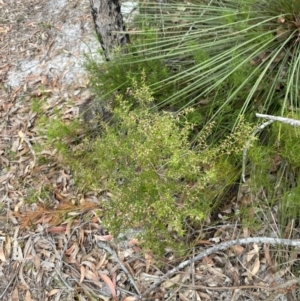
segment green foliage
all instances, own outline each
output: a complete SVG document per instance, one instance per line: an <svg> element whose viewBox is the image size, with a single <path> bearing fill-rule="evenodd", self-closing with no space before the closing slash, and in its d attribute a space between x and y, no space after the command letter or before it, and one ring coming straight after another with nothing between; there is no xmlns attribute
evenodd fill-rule
<svg viewBox="0 0 300 301"><path fill-rule="evenodd" d="M278 228L283 231L287 224L293 219L298 219L300 205L299 198L299 184L300 150L298 146L300 133L299 128L280 123L273 123L271 129L265 132L263 136L267 136L267 142L263 145L256 143L250 148L249 153L250 182L251 192L256 201L263 190L263 197L265 202L270 205L278 204L278 219L279 223ZM299 119L299 114L294 113L293 116L294 119Z"/></svg>
<svg viewBox="0 0 300 301"><path fill-rule="evenodd" d="M143 69L147 75L147 83L153 92L155 107L179 111L191 106L196 110L189 116L193 122L197 122L198 132L206 124L216 120L216 128L221 136L230 131L236 124L239 115L258 111L269 112L292 104L297 107L296 93L290 103L284 93L290 93L295 85L290 81L295 81L296 72L289 76L289 70L295 70L289 67L290 57L284 47L289 46L291 51L298 53L297 47L289 43L297 38L290 28L294 24L292 20L292 11L290 6L284 6L288 11L283 25L291 35L288 43L280 38L278 18L282 17L282 11L256 1L228 1L223 5L206 1L194 1L185 4L174 1L166 5L148 2L140 3L140 13L133 22L137 29L131 32L131 43L121 52L117 50L112 61L107 64L102 64L88 59L87 67L90 72L91 85L98 96L110 103L113 94L117 92L125 95L126 89L131 87L134 81L140 82ZM253 114L248 114L248 119L253 120ZM128 96L127 101L133 102ZM295 64L300 63L295 59ZM287 84L288 79L292 84Z"/></svg>
<svg viewBox="0 0 300 301"><path fill-rule="evenodd" d="M270 179L269 174L271 166L271 160L272 156L276 151L269 146L265 146L261 145L261 142L257 142L254 146L250 148L248 158L251 163L251 170L250 172L252 181L252 187L257 191L262 187L270 187Z"/></svg>
<svg viewBox="0 0 300 301"><path fill-rule="evenodd" d="M300 128L298 127L293 127L289 125L285 124L275 124L273 132L277 134L277 138L278 150L281 156L285 159L295 168L299 168L300 166L300 143L299 145L300 137ZM299 120L299 114L297 114L292 117Z"/></svg>
<svg viewBox="0 0 300 301"><path fill-rule="evenodd" d="M171 72L167 67L160 59L152 60L146 60L136 65L134 55L131 55L134 51L136 43L140 43L145 38L143 37L132 42L132 44L127 46L126 52L130 53L125 57L116 50L114 55L115 59L104 64L97 62L90 58L87 58L86 67L89 73L89 78L90 84L95 94L104 102L109 103L116 93L126 95L126 90L132 88L134 82L141 83L142 74L144 71L147 75L147 83L150 87L155 84L159 83L167 78L171 77ZM175 93L175 87L168 87L166 90L163 86L157 90L154 96L156 103L162 102L169 95ZM126 99L130 100L130 96ZM118 105L116 102L114 105Z"/></svg>
<svg viewBox="0 0 300 301"><path fill-rule="evenodd" d="M106 210L105 224L115 234L135 227L142 230L141 236L146 246L158 251L168 245L182 249L187 222L201 222L221 198L225 189L237 180L242 157L240 152L252 129L239 116L244 115L247 121L254 121L254 112L284 114L299 110L299 70L300 65L299 20L300 2L279 0L261 1L249 0L205 1L184 2L172 1L165 4L142 2L139 14L134 22L137 30L132 31L131 44L115 52L113 61L104 64L87 59L91 87L100 99L109 105L114 117L110 124L101 123L101 136L92 139L87 136L82 142L78 136L79 122L67 125L56 119L47 124L48 142L53 144L63 155L65 162L70 165L81 189L109 190L112 197L102 203ZM276 125L263 145L257 142L249 152L251 187L256 194L263 187L269 202L279 202L282 209L284 197L288 197L292 208L298 213L296 196L298 192L298 179L291 188L288 183L288 174L292 169L296 174L300 163L299 131L288 126ZM289 166L278 171L273 161L278 153ZM245 224L249 213L247 208L240 211ZM276 188L270 171L279 173ZM144 71L147 76L147 83L144 82ZM38 104L33 104L34 110L38 110Z"/></svg>
<svg viewBox="0 0 300 301"><path fill-rule="evenodd" d="M25 202L29 204L41 203L45 205L49 203L50 199L50 194L53 193L54 189L53 187L45 185L41 186L36 186L31 189L29 189L27 194L25 198Z"/></svg>
<svg viewBox="0 0 300 301"><path fill-rule="evenodd" d="M298 42L299 16L295 13L298 3L285 3L279 0L266 1L237 1L229 0L223 3L207 1L178 2L174 1L164 4L144 2L140 4L140 14L136 19L134 25L139 29L132 34L133 45L116 63L120 69L122 64L131 70L136 70L138 66L150 62L155 64L159 61L165 68L158 67L154 73L157 80L153 80L149 84L154 93L155 101L160 108L174 108L178 111L190 106L194 107L198 113L198 117L191 115L192 120L197 120L200 130L206 122L216 121L216 128L221 131L221 137L226 126L228 132L236 123L238 115L247 113L248 119L253 121L254 111L270 113L280 110L284 112L289 106L295 110L299 107L298 84L299 57L300 47ZM148 76L152 73L148 64L146 72ZM202 106L203 100L208 105ZM164 75L159 71L164 70Z"/></svg>
<svg viewBox="0 0 300 301"><path fill-rule="evenodd" d="M291 190L286 192L284 196L285 201L280 203L280 211L281 217L285 223L287 223L292 219L296 219L299 217L300 211L300 203L299 199L300 191L300 186L298 182Z"/></svg>
<svg viewBox="0 0 300 301"><path fill-rule="evenodd" d="M41 107L40 100L37 98L33 98L31 101L31 111L34 113L38 114L42 114L43 112L42 105Z"/></svg>
<svg viewBox="0 0 300 301"><path fill-rule="evenodd" d="M51 29L52 27L53 26L49 23L45 22L41 22L37 24L39 25L39 26L45 29Z"/></svg>
<svg viewBox="0 0 300 301"><path fill-rule="evenodd" d="M135 63L160 59L171 71L171 76L151 86L155 94L157 89L175 87L175 91L158 104L158 107L172 107L179 111L191 106L195 109L186 116L188 120L196 123L194 130L195 134L202 133L213 120L216 128L209 138L215 143L236 126L240 115L245 115L246 120L254 122L256 112L280 115L296 114L299 110L299 86L300 52L299 32L300 26L300 1L271 0L267 1L250 0L204 1L176 2L162 4L143 2L142 7L143 14L157 35L157 41L136 46L134 55ZM298 185L299 163L300 165L299 130L286 125L275 126L262 146L263 139L252 148L249 153L251 185L256 192L263 188L270 203L278 202L282 204L285 200L283 194L293 194L288 180L291 172L295 175L295 190ZM279 157L282 163L279 167L274 162ZM229 155L229 163L234 161L233 155Z"/></svg>
<svg viewBox="0 0 300 301"><path fill-rule="evenodd" d="M224 135L228 136L240 122L240 116L244 114L247 121L253 121L255 112L266 113L296 111L299 106L298 84L299 78L299 59L300 47L298 41L299 21L294 8L300 4L284 4L281 0L261 1L237 1L229 0L221 2L199 1L183 2L173 1L166 4L143 2L140 7L141 14L135 20L136 31L132 35L132 43L122 55L105 67L105 76L99 75L92 84L102 88L97 93L102 96L107 93L106 87L115 93L119 91L125 97L113 102L113 110L125 110L124 103L135 112L139 108L140 102L131 95L126 94L127 87L134 90L134 82L141 84L142 72L145 68L147 76L147 84L153 92L153 103L148 106L171 111L178 118L176 131L184 129L189 125L187 142L196 137L195 145L201 148L200 137L204 135L207 147L202 158L211 162L208 169L203 168L208 174L205 192L202 198L211 209L213 199L236 180L242 158L235 151L243 147L239 142L244 142L245 136L240 136L236 133L223 142ZM291 146L296 142L291 129L287 129L288 133L280 143L280 147L274 148L276 139L273 135L264 145L256 144L250 151L249 156L252 188L257 191L264 187L271 202L278 200L278 193L272 191L274 185L270 172L274 167L273 159L279 150L282 157L290 163L298 166L298 149ZM213 120L215 131L207 131ZM143 189L151 191L150 181ZM155 177L150 171L146 178ZM180 226L172 226L179 232ZM143 145L137 144L139 149L143 149ZM202 166L206 166L204 162L197 162ZM150 117L142 114L144 120ZM104 80L99 85L99 78ZM198 210L205 212L204 207ZM182 115L175 114L184 111ZM167 165L169 169L175 166ZM219 184L215 183L216 178Z"/></svg>
<svg viewBox="0 0 300 301"><path fill-rule="evenodd" d="M154 101L153 96L142 78L141 83L133 82L133 89L128 91L129 96L138 104L132 108L132 104L119 95L117 97L118 106L112 109L114 118L110 125L103 122L101 136L93 139L86 138L66 152L64 147L64 161L70 165L78 185L83 189L106 190L110 191L111 197L103 202L105 213L104 223L111 232L117 234L135 228L142 230L140 236L145 246L159 253L167 246L172 246L175 252L186 250L187 246L182 240L186 232L186 223L203 222L206 216L216 204L216 200L222 193L225 186L233 183L237 175L235 167L226 159L229 154L240 152L251 131L251 127L241 119L236 131L218 145L212 146L207 145L206 140L213 130L213 125L208 126L192 148L189 140L190 134L194 127L188 120L184 120L184 116L189 113L191 109L176 114L164 111L153 112L149 109ZM62 136L72 134L72 125L67 126L57 122L51 122L47 132L49 139L56 141L58 132L62 141L68 141L67 137Z"/></svg>
<svg viewBox="0 0 300 301"><path fill-rule="evenodd" d="M78 120L73 120L71 124L67 124L60 120L60 116L61 115L57 114L56 118L50 119L50 121L48 117L44 116L39 117L37 124L39 129L39 133L44 135L46 132L47 142L45 142L52 145L52 146L63 154L68 152L69 148L68 144L75 143L80 140L78 134L80 126L82 129L82 126Z"/></svg>

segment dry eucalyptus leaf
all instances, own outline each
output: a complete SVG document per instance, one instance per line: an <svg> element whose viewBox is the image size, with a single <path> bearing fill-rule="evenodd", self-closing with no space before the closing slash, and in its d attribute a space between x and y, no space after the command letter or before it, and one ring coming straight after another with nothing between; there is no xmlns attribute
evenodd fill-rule
<svg viewBox="0 0 300 301"><path fill-rule="evenodd" d="M172 287L173 285L178 283L181 279L181 275L179 274L177 274L177 275L170 279L162 283L161 287L165 289Z"/></svg>
<svg viewBox="0 0 300 301"><path fill-rule="evenodd" d="M116 289L115 285L112 281L108 276L104 274L100 274L100 276L105 283L106 283L110 290L111 291L112 297L116 299L117 298L116 293Z"/></svg>
<svg viewBox="0 0 300 301"><path fill-rule="evenodd" d="M18 287L16 287L13 291L11 296L11 300L14 301L19 301Z"/></svg>
<svg viewBox="0 0 300 301"><path fill-rule="evenodd" d="M11 243L11 239L9 235L6 235L5 240L5 250L4 248L5 256L8 258L10 256L11 252L11 247L12 249Z"/></svg>
<svg viewBox="0 0 300 301"><path fill-rule="evenodd" d="M4 244L4 243L1 239L0 242L0 261L5 262L6 262L6 259L3 246Z"/></svg>
<svg viewBox="0 0 300 301"><path fill-rule="evenodd" d="M245 249L243 246L239 245L235 245L234 247L233 245L233 250L236 255L242 255L244 253Z"/></svg>
<svg viewBox="0 0 300 301"><path fill-rule="evenodd" d="M25 294L25 301L32 301L30 290L27 290Z"/></svg>
<svg viewBox="0 0 300 301"><path fill-rule="evenodd" d="M257 257L250 271L252 276L256 275L259 270L260 266L260 261L258 257Z"/></svg>
<svg viewBox="0 0 300 301"><path fill-rule="evenodd" d="M125 297L125 298L121 300L123 301L137 301L137 298L132 296L128 296L130 297Z"/></svg>
<svg viewBox="0 0 300 301"><path fill-rule="evenodd" d="M285 18L283 16L279 16L277 19L277 23L281 23L279 24L285 23Z"/></svg>

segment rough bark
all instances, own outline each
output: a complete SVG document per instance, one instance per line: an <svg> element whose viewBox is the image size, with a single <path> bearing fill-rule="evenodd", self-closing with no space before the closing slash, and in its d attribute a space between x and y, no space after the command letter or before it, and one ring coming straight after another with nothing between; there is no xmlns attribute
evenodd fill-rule
<svg viewBox="0 0 300 301"><path fill-rule="evenodd" d="M112 51L115 47L119 47L124 45L129 42L129 35L125 33L125 26L123 18L121 12L121 8L119 0L90 0L91 11L93 18L97 35L104 53L106 60L109 61L112 55Z"/></svg>

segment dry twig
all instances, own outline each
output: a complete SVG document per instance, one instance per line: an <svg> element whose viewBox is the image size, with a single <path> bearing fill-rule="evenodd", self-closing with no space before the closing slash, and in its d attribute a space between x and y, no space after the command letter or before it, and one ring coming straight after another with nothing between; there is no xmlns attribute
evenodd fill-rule
<svg viewBox="0 0 300 301"><path fill-rule="evenodd" d="M296 126L299 127L300 125L300 120L297 120L289 118L285 118L285 117L269 115L256 113L256 117L260 118L264 118L273 121L278 121L283 123L288 124L292 126Z"/></svg>

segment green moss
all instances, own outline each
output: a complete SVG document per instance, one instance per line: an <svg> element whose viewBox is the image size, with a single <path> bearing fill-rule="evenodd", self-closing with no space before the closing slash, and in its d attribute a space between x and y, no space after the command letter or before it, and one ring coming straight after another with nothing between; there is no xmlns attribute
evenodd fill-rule
<svg viewBox="0 0 300 301"><path fill-rule="evenodd" d="M41 22L37 24L39 25L39 26L45 29L51 29L52 27L53 26L49 23L43 22Z"/></svg>
<svg viewBox="0 0 300 301"><path fill-rule="evenodd" d="M195 60L195 64L200 64L204 62L209 59L209 57L208 53L204 50L200 48L198 44L194 42L189 43L192 50L193 48L192 53L193 59Z"/></svg>
<svg viewBox="0 0 300 301"><path fill-rule="evenodd" d="M215 162L216 173L216 177L223 188L227 186L232 185L237 179L239 175L239 171L236 164L231 163L229 158L226 158L226 156L221 156L221 158Z"/></svg>
<svg viewBox="0 0 300 301"><path fill-rule="evenodd" d="M283 197L285 201L280 203L280 212L285 214L281 214L281 217L284 217L285 221L289 221L292 219L298 218L300 213L300 201L299 197L300 193L300 186L298 182L293 189L285 193Z"/></svg>
<svg viewBox="0 0 300 301"><path fill-rule="evenodd" d="M271 158L275 150L268 146L264 146L258 141L255 146L252 147L249 151L248 157L251 169L250 172L251 177L252 189L258 191L261 187L270 188L274 185L270 181Z"/></svg>
<svg viewBox="0 0 300 301"><path fill-rule="evenodd" d="M30 107L32 112L37 113L38 115L43 113L43 109L41 103L40 104L40 99L36 98L32 98L34 99L31 99L31 105Z"/></svg>
<svg viewBox="0 0 300 301"><path fill-rule="evenodd" d="M275 134L277 131L278 142L280 155L285 159L289 161L294 168L299 168L300 166L300 145L299 141L300 137L300 128L291 126L286 124L278 124L274 126L274 128ZM292 118L298 119L299 116L295 116Z"/></svg>
<svg viewBox="0 0 300 301"><path fill-rule="evenodd" d="M54 188L48 185L44 185L40 186L36 186L28 190L27 194L24 199L26 203L31 204L38 203L38 202L43 204L45 205L49 203L50 199L50 194L53 193L54 189Z"/></svg>
<svg viewBox="0 0 300 301"><path fill-rule="evenodd" d="M251 229L251 231L259 231L261 228L262 224L262 220L266 219L265 218L266 213L262 214L261 213L261 209L259 208L259 204L257 205L252 205L248 207L241 207L236 213L241 220L243 225L243 227ZM257 213L253 217L253 212ZM261 215L261 220L260 218Z"/></svg>

